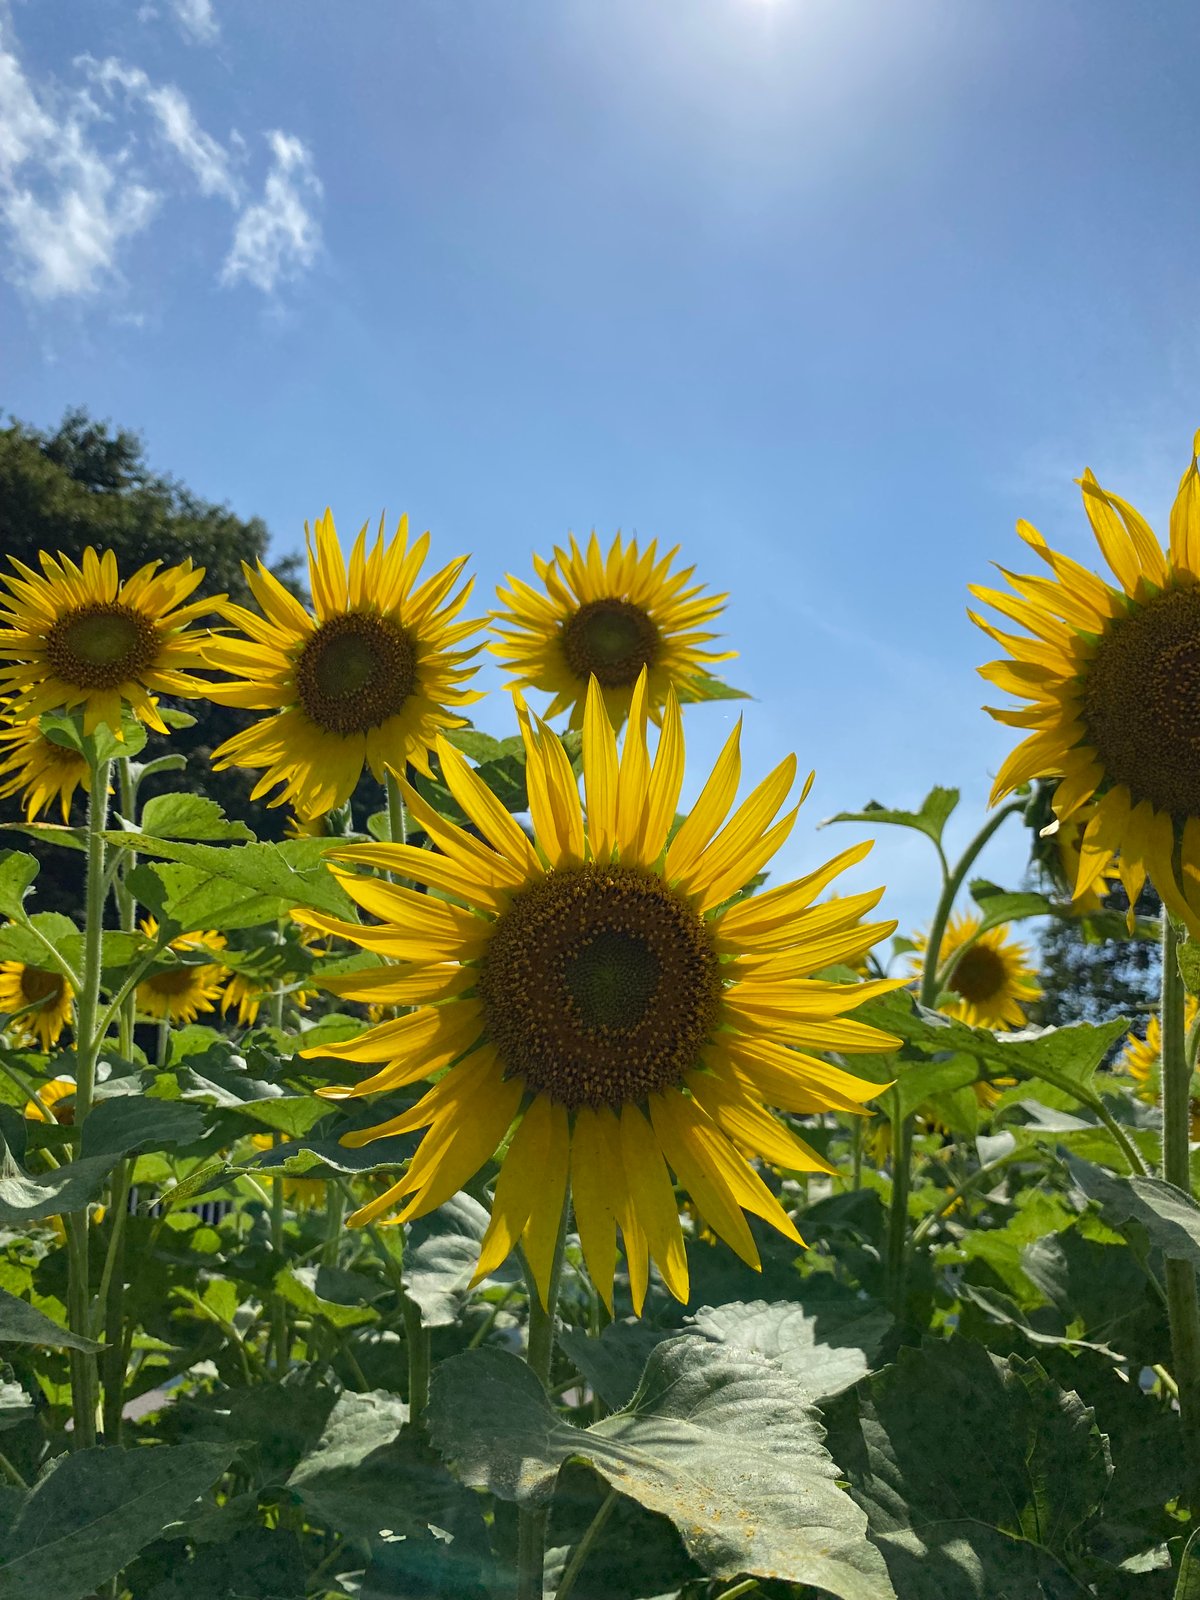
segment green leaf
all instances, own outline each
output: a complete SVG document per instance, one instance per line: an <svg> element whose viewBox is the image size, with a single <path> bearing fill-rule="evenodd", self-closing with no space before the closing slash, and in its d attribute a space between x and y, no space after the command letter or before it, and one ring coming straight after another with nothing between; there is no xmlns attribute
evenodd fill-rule
<svg viewBox="0 0 1200 1600"><path fill-rule="evenodd" d="M84 1158L108 1156L117 1157L148 1148L158 1149L168 1145L189 1144L200 1136L206 1120L203 1111L197 1106L140 1095L116 1095L101 1100L94 1106L83 1127L81 1153Z"/></svg>
<svg viewBox="0 0 1200 1600"><path fill-rule="evenodd" d="M230 1109L244 1115L262 1127L278 1132L294 1139L307 1134L315 1124L335 1111L336 1107L313 1096L284 1095L280 1097L263 1097L235 1104Z"/></svg>
<svg viewBox="0 0 1200 1600"><path fill-rule="evenodd" d="M815 1585L841 1600L895 1600L877 1550L866 1540L864 1517L836 1485L837 1470L821 1443L822 1431L802 1389L762 1357L717 1346L693 1334L665 1341L652 1353L640 1388L629 1407L584 1431L558 1418L536 1378L519 1358L495 1349L470 1350L441 1364L433 1375L429 1412L430 1437L464 1482L527 1506L547 1502L562 1464L573 1458L583 1459L615 1489L673 1521L691 1555L709 1575L731 1578L748 1573Z"/></svg>
<svg viewBox="0 0 1200 1600"><path fill-rule="evenodd" d="M14 960L48 970L55 965L55 952L64 955L69 947L79 948L80 935L73 921L61 913L43 912L0 928L0 960Z"/></svg>
<svg viewBox="0 0 1200 1600"><path fill-rule="evenodd" d="M81 1600L114 1575L209 1488L229 1464L234 1451L227 1445L188 1444L126 1451L117 1447L87 1449L55 1458L23 1502L0 1542L0 1592L9 1600Z"/></svg>
<svg viewBox="0 0 1200 1600"><path fill-rule="evenodd" d="M33 1221L77 1210L96 1198L118 1158L115 1154L94 1156L65 1164L50 1172L31 1176L20 1168L6 1150L0 1164L0 1223L20 1228Z"/></svg>
<svg viewBox="0 0 1200 1600"><path fill-rule="evenodd" d="M676 694L680 704L712 702L732 700L744 700L752 698L748 693L729 685L710 673L701 673L689 678L675 679Z"/></svg>
<svg viewBox="0 0 1200 1600"><path fill-rule="evenodd" d="M558 1344L590 1386L609 1408L614 1410L626 1407L636 1392L650 1355L664 1340L677 1336L677 1329L658 1327L639 1318L609 1322L595 1338L580 1328L563 1327L557 1334Z"/></svg>
<svg viewBox="0 0 1200 1600"><path fill-rule="evenodd" d="M135 757L145 746L147 736L145 727L127 708L123 708L119 732L102 721L90 736L83 732L83 716L80 710L42 714L39 718L39 728L45 738L54 743L83 755L93 766L118 756Z"/></svg>
<svg viewBox="0 0 1200 1600"><path fill-rule="evenodd" d="M979 1075L978 1062L972 1057L959 1053L947 1059L929 1062L903 1063L896 1069L895 1091L899 1097L901 1116L907 1116L915 1112L934 1096L965 1087L975 1082Z"/></svg>
<svg viewBox="0 0 1200 1600"><path fill-rule="evenodd" d="M0 914L18 920L24 916L23 901L40 869L40 864L33 856L24 852L7 850L0 852Z"/></svg>
<svg viewBox="0 0 1200 1600"><path fill-rule="evenodd" d="M1130 1178L1115 1176L1088 1162L1068 1155L1068 1162L1073 1178L1088 1197L1099 1202L1105 1221L1125 1232L1129 1223L1137 1224L1166 1258L1189 1261L1200 1272L1200 1204L1173 1185L1157 1178L1136 1176Z"/></svg>
<svg viewBox="0 0 1200 1600"><path fill-rule="evenodd" d="M843 1321L809 1311L797 1303L756 1301L701 1308L689 1320L689 1327L711 1341L740 1352L759 1354L774 1362L816 1403L843 1392L866 1375L893 1323L889 1314L877 1308L865 1307L857 1317Z"/></svg>
<svg viewBox="0 0 1200 1600"><path fill-rule="evenodd" d="M322 839L301 839L279 842L218 845L162 839L113 830L105 836L113 844L197 869L208 880L230 883L290 906L306 906L344 918L353 918L355 907L323 865L323 855L339 841ZM184 906L200 893L204 884L198 879L183 900ZM31 831L54 836L53 824L31 825Z"/></svg>
<svg viewBox="0 0 1200 1600"><path fill-rule="evenodd" d="M1173 1600L1200 1600L1200 1528L1192 1533L1183 1551L1177 1583L1174 1592Z"/></svg>
<svg viewBox="0 0 1200 1600"><path fill-rule="evenodd" d="M479 1257L480 1246L490 1220L486 1209L469 1195L460 1192L435 1212L412 1223L405 1246L403 1263L405 1292L420 1310L422 1323L427 1327L449 1326L456 1322L471 1293L469 1285Z"/></svg>
<svg viewBox="0 0 1200 1600"><path fill-rule="evenodd" d="M245 823L228 820L222 808L212 799L196 794L178 792L152 797L143 808L140 820L140 832L167 840L211 841L216 840L251 840L255 837Z"/></svg>
<svg viewBox="0 0 1200 1600"><path fill-rule="evenodd" d="M970 882L969 889L982 914L980 933L1011 922L1039 916L1068 914L1063 908L1044 895L1033 892L1009 892L984 879L977 879Z"/></svg>
<svg viewBox="0 0 1200 1600"><path fill-rule="evenodd" d="M360 1275L325 1266L317 1267L284 1267L273 1280L276 1292L304 1316L320 1316L336 1329L344 1329L377 1320L377 1315L363 1300L381 1297L386 1291L386 1286Z"/></svg>
<svg viewBox="0 0 1200 1600"><path fill-rule="evenodd" d="M881 824L901 826L914 829L926 835L940 847L945 824L957 806L960 795L960 790L935 786L924 799L919 810L915 812L887 808L871 800L862 811L839 813L823 821L820 827L836 822L864 823L874 826Z"/></svg>
<svg viewBox="0 0 1200 1600"><path fill-rule="evenodd" d="M70 1348L88 1352L97 1351L102 1347L94 1341L60 1326L29 1303L0 1288L0 1344L9 1343L49 1348Z"/></svg>
<svg viewBox="0 0 1200 1600"><path fill-rule="evenodd" d="M1037 1362L1014 1356L1002 1361L963 1338L919 1349L903 1348L895 1365L865 1381L858 1393L858 1419L834 1428L833 1442L856 1499L867 1510L872 1537L885 1553L892 1578L904 1600L989 1600L1057 1594L1080 1533L1101 1504L1111 1472L1106 1445L1092 1414L1075 1393L1059 1388ZM1085 1593L1082 1581L1063 1593Z"/></svg>
<svg viewBox="0 0 1200 1600"><path fill-rule="evenodd" d="M1200 944L1190 938L1178 945L1177 950L1178 966L1186 988L1193 995L1200 994ZM1196 1561L1200 1565L1200 1554Z"/></svg>

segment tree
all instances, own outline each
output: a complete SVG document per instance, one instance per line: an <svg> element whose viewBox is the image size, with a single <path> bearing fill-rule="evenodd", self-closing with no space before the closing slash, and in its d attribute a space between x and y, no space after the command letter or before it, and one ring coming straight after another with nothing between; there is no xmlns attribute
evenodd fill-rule
<svg viewBox="0 0 1200 1600"><path fill-rule="evenodd" d="M0 551L39 570L38 551L61 552L78 561L87 545L114 550L123 577L152 560L174 565L189 556L206 571L198 596L226 593L237 602L254 607L240 564L265 559L270 539L266 524L259 518L242 519L227 506L205 501L176 480L150 471L140 436L91 418L84 409L69 410L55 432L41 432L15 419L0 431ZM214 774L209 759L217 745L250 722L252 715L196 699L177 705L196 719L194 726L178 732L172 746L187 758L187 769L158 779L160 789L183 788L212 795L231 816L248 821L261 838L281 836L284 814L249 800L255 775L237 769ZM299 560L289 555L271 569L295 590ZM47 860L43 867L41 903L45 906L57 864ZM154 780L149 780L144 793L154 793Z"/></svg>

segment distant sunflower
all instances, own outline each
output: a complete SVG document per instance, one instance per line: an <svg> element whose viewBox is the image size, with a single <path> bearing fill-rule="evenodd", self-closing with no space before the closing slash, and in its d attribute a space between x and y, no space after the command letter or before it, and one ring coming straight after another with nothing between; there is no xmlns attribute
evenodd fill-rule
<svg viewBox="0 0 1200 1600"><path fill-rule="evenodd" d="M8 594L0 596L0 691L15 695L14 713L31 720L46 712L83 706L85 733L92 733L101 722L119 730L123 703L128 703L137 717L163 734L168 731L155 705L155 695L194 696L206 694L206 685L183 670L201 663L202 635L187 632L189 622L214 609L215 599L183 604L205 575L188 560L160 571L161 562L151 562L122 583L112 550L99 555L90 547L84 551L81 568L64 555L40 554L44 576L10 557L20 576L0 575Z"/></svg>
<svg viewBox="0 0 1200 1600"><path fill-rule="evenodd" d="M179 964L161 969L136 985L136 1008L141 1015L161 1021L187 1024L195 1021L200 1014L214 1010L221 997L221 988L226 972L220 963ZM217 954L225 949L227 940L215 930L185 934L170 943L169 950L186 954L207 950ZM159 930L155 918L149 917L142 922L142 932L153 939Z"/></svg>
<svg viewBox="0 0 1200 1600"><path fill-rule="evenodd" d="M299 1210L310 1209L324 1203L326 1192L324 1179L285 1176L283 1180L283 1191L285 1200ZM256 1150L265 1151L275 1147L275 1138L270 1132L252 1134L251 1142ZM283 1143L293 1142L285 1137ZM270 1176L269 1168L266 1176Z"/></svg>
<svg viewBox="0 0 1200 1600"><path fill-rule="evenodd" d="M967 912L952 915L945 929L940 951L941 967L950 971L942 986L956 997L942 1007L945 1012L972 1025L996 1030L1024 1028L1028 1019L1023 1008L1040 998L1042 993L1028 949L1012 938L1004 926L978 934L983 919ZM919 952L925 949L925 935L918 935L914 942Z"/></svg>
<svg viewBox="0 0 1200 1600"><path fill-rule="evenodd" d="M430 545L427 533L409 547L406 517L390 542L380 532L368 553L365 526L354 544L348 570L329 511L307 537L314 616L262 565L243 571L264 616L232 604L223 610L247 637L212 637L206 653L210 665L238 676L209 690L210 698L229 706L275 712L223 743L214 754L213 767L266 768L252 798L280 788L269 804L291 803L302 822L315 818L348 800L366 764L381 783L388 767L400 774L408 762L428 774L428 751L439 731L464 725L457 711L480 696L465 687L474 669L470 663L479 646L462 648L482 623L456 621L470 593L472 580L453 592L469 558L458 558L414 588Z"/></svg>
<svg viewBox="0 0 1200 1600"><path fill-rule="evenodd" d="M857 1112L881 1090L810 1052L887 1050L897 1041L846 1014L895 983L825 983L810 974L857 955L895 925L860 923L882 890L815 908L820 891L871 847L859 844L801 880L728 904L784 842L796 811L775 820L795 780L795 757L783 761L727 820L740 778L739 729L734 730L690 815L667 844L685 773L679 702L670 692L653 763L646 742L646 677L637 684L621 755L598 688L589 695L582 733L586 817L559 737L519 706L535 843L445 739L437 748L446 783L481 839L446 821L406 784L405 799L434 848L354 844L337 853L348 865L385 869L436 891L429 894L342 869L337 876L353 899L382 922L367 927L300 910L297 918L404 964L326 980L327 987L348 999L417 1007L340 1045L316 1047L305 1054L383 1065L357 1086L319 1091L334 1100L394 1089L450 1068L412 1109L344 1139L353 1144L428 1128L405 1175L349 1219L360 1225L400 1206L397 1222L435 1210L472 1177L515 1128L502 1165L475 1281L494 1271L520 1240L544 1298L569 1177L583 1253L597 1289L610 1305L620 1225L636 1309L643 1305L650 1257L677 1299L687 1299L687 1264L669 1166L712 1228L750 1265L760 1265L743 1207L802 1244L789 1217L742 1151L790 1171L834 1170L765 1108L767 1103L796 1113Z"/></svg>
<svg viewBox="0 0 1200 1600"><path fill-rule="evenodd" d="M13 960L0 963L0 1013L23 1012L9 1019L6 1026L14 1036L47 1052L55 1045L65 1027L74 1021L73 995L70 985L62 975L51 970Z"/></svg>
<svg viewBox="0 0 1200 1600"><path fill-rule="evenodd" d="M1130 1034L1118 1063L1136 1083L1138 1098L1152 1105L1161 1104L1161 1070L1162 1036L1159 1015L1151 1014L1144 1039ZM1190 1137L1193 1142L1200 1142L1200 1086L1193 1077L1193 1093L1190 1103ZM1188 994L1185 999L1185 1026L1190 1029L1195 1021L1200 1004L1195 996Z"/></svg>
<svg viewBox="0 0 1200 1600"><path fill-rule="evenodd" d="M64 824L68 821L71 801L77 788L90 789L90 769L86 758L76 751L52 741L42 733L37 720L13 719L0 711L0 800L20 792L27 820L32 820L58 800Z"/></svg>
<svg viewBox="0 0 1200 1600"><path fill-rule="evenodd" d="M643 670L648 674L647 705L651 718L658 723L670 688L681 702L708 698L709 664L734 658L735 651L714 652L703 647L717 636L707 630L724 608L725 594L705 595L701 585L691 583L694 567L671 572L678 546L659 557L656 540L640 553L635 539L624 543L619 533L604 557L593 531L584 553L571 536L568 552L557 546L551 561L534 554L533 561L544 592L511 575L497 593L504 609L494 614L494 629L501 641L489 647L510 671L512 687L537 689L553 695L547 718L570 708L570 726L581 726L590 677L597 679L610 720L618 727L629 713L634 688Z"/></svg>
<svg viewBox="0 0 1200 1600"><path fill-rule="evenodd" d="M26 1119L41 1122L54 1121L61 1125L70 1126L74 1120L74 1098L77 1086L73 1079L59 1078L36 1085L38 1100L30 1099L25 1105L23 1114Z"/></svg>
<svg viewBox="0 0 1200 1600"><path fill-rule="evenodd" d="M986 679L1030 703L1015 709L989 710L1001 722L1032 731L1001 766L993 790L993 802L1036 776L1059 777L1052 809L1066 823L1090 806L1074 888L1077 899L1089 893L1114 867L1134 905L1148 875L1170 911L1200 935L1200 478L1194 456L1199 434L1170 516L1170 547L1165 553L1148 525L1128 503L1102 489L1089 471L1081 481L1085 510L1116 585L1048 548L1040 533L1021 522L1017 530L1051 570L1053 578L1014 575L1002 568L1015 594L975 586L971 592L1028 630L1025 635L1003 632L973 614L973 620L1007 650L1008 657L980 669Z"/></svg>

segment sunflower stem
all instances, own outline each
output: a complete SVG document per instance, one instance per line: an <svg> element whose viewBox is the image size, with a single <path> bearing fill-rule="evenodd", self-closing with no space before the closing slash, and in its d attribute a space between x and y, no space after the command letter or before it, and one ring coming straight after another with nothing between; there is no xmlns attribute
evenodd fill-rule
<svg viewBox="0 0 1200 1600"><path fill-rule="evenodd" d="M398 779L389 767L385 775L390 840L394 843L405 844L407 837L406 816Z"/></svg>
<svg viewBox="0 0 1200 1600"><path fill-rule="evenodd" d="M1186 1050L1185 993L1178 958L1178 934L1165 908L1162 921L1162 1001L1161 1005L1163 1130L1162 1169L1165 1180L1189 1196L1191 1192L1189 1149L1191 1069ZM1200 1308L1195 1267L1188 1261L1167 1258L1164 1265L1173 1358L1172 1371L1176 1383L1189 1473L1184 1496L1194 1515L1200 1507Z"/></svg>
<svg viewBox="0 0 1200 1600"><path fill-rule="evenodd" d="M570 1188L568 1183L564 1193L563 1206L543 1305L539 1285L523 1250L520 1257L528 1288L529 1302L526 1361L548 1394L554 1345L554 1330L570 1208ZM549 1505L537 1507L521 1507L518 1516L518 1583L516 1600L542 1600L545 1544Z"/></svg>
<svg viewBox="0 0 1200 1600"><path fill-rule="evenodd" d="M134 851L123 851L115 886L120 928L126 932L134 932L136 917L136 901L128 886L128 877L136 865L137 857ZM121 814L131 825L137 822L137 789L128 757L122 757L117 760ZM128 1058L133 1048L135 1016L135 1002L133 988L121 996L119 1011L119 1048L123 1057Z"/></svg>
<svg viewBox="0 0 1200 1600"><path fill-rule="evenodd" d="M616 1507L618 1491L610 1490L568 1559L555 1593L555 1600L566 1600L573 1590L577 1577L593 1546Z"/></svg>
<svg viewBox="0 0 1200 1600"><path fill-rule="evenodd" d="M274 1369L277 1377L281 1378L286 1370L290 1345L287 1322L287 1306L281 1294L277 1289L272 1296L272 1344ZM281 1174L272 1177L270 1217L271 1245L277 1271L282 1271L284 1263L284 1179ZM277 1150L284 1141L278 1132L272 1135L272 1147Z"/></svg>
<svg viewBox="0 0 1200 1600"><path fill-rule="evenodd" d="M77 1005L75 1131L82 1143L83 1128L94 1099L96 1068L104 1031L98 1026L106 887L106 834L110 762L106 760L93 764L88 804L84 945L83 964ZM86 1204L67 1219L68 1247L68 1314L71 1330L86 1338L89 1334L90 1311L89 1258L89 1209ZM93 1352L71 1351L71 1367L75 1447L83 1449L95 1444L99 1387L97 1359Z"/></svg>

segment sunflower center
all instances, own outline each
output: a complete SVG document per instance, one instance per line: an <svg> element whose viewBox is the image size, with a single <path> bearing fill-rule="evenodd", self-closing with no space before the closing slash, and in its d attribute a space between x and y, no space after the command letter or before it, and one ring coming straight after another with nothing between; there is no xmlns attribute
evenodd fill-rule
<svg viewBox="0 0 1200 1600"><path fill-rule="evenodd" d="M975 1005L986 1004L1004 989L1007 979L1006 967L1000 955L989 946L977 943L969 948L957 962L949 979L949 987L965 1001Z"/></svg>
<svg viewBox="0 0 1200 1600"><path fill-rule="evenodd" d="M616 1108L677 1084L696 1063L717 1022L722 988L719 963L704 922L656 876L636 868L593 864L556 871L516 895L496 923L477 983L487 1026L507 1075L521 1075L533 1093L544 1093L571 1110L584 1106Z"/></svg>
<svg viewBox="0 0 1200 1600"><path fill-rule="evenodd" d="M23 966L20 976L20 989L23 1002L28 1005L58 1001L63 994L64 982L62 977L56 973L35 967Z"/></svg>
<svg viewBox="0 0 1200 1600"><path fill-rule="evenodd" d="M1083 695L1083 721L1110 784L1126 784L1135 803L1145 800L1180 821L1200 814L1200 587L1167 590L1130 615L1113 623L1101 639L1088 666Z"/></svg>
<svg viewBox="0 0 1200 1600"><path fill-rule="evenodd" d="M614 598L597 600L584 605L564 624L562 636L563 649L571 671L585 683L593 673L604 688L619 688L633 686L644 667L651 666L657 661L661 640L659 630L650 616L640 607L630 602Z"/></svg>
<svg viewBox="0 0 1200 1600"><path fill-rule="evenodd" d="M310 719L326 732L342 735L364 733L382 724L401 710L416 688L417 665L415 645L408 632L390 620L361 612L348 612L324 621L303 647L297 663L297 689L300 703Z"/></svg>
<svg viewBox="0 0 1200 1600"><path fill-rule="evenodd" d="M161 996L174 998L190 993L193 989L203 986L205 976L209 970L206 966L184 965L158 972L146 980L147 987Z"/></svg>
<svg viewBox="0 0 1200 1600"><path fill-rule="evenodd" d="M133 678L138 678L154 665L159 652L160 640L153 621L131 607L117 602L100 602L69 610L52 625L46 637L46 658L58 679L82 689L110 690Z"/></svg>

